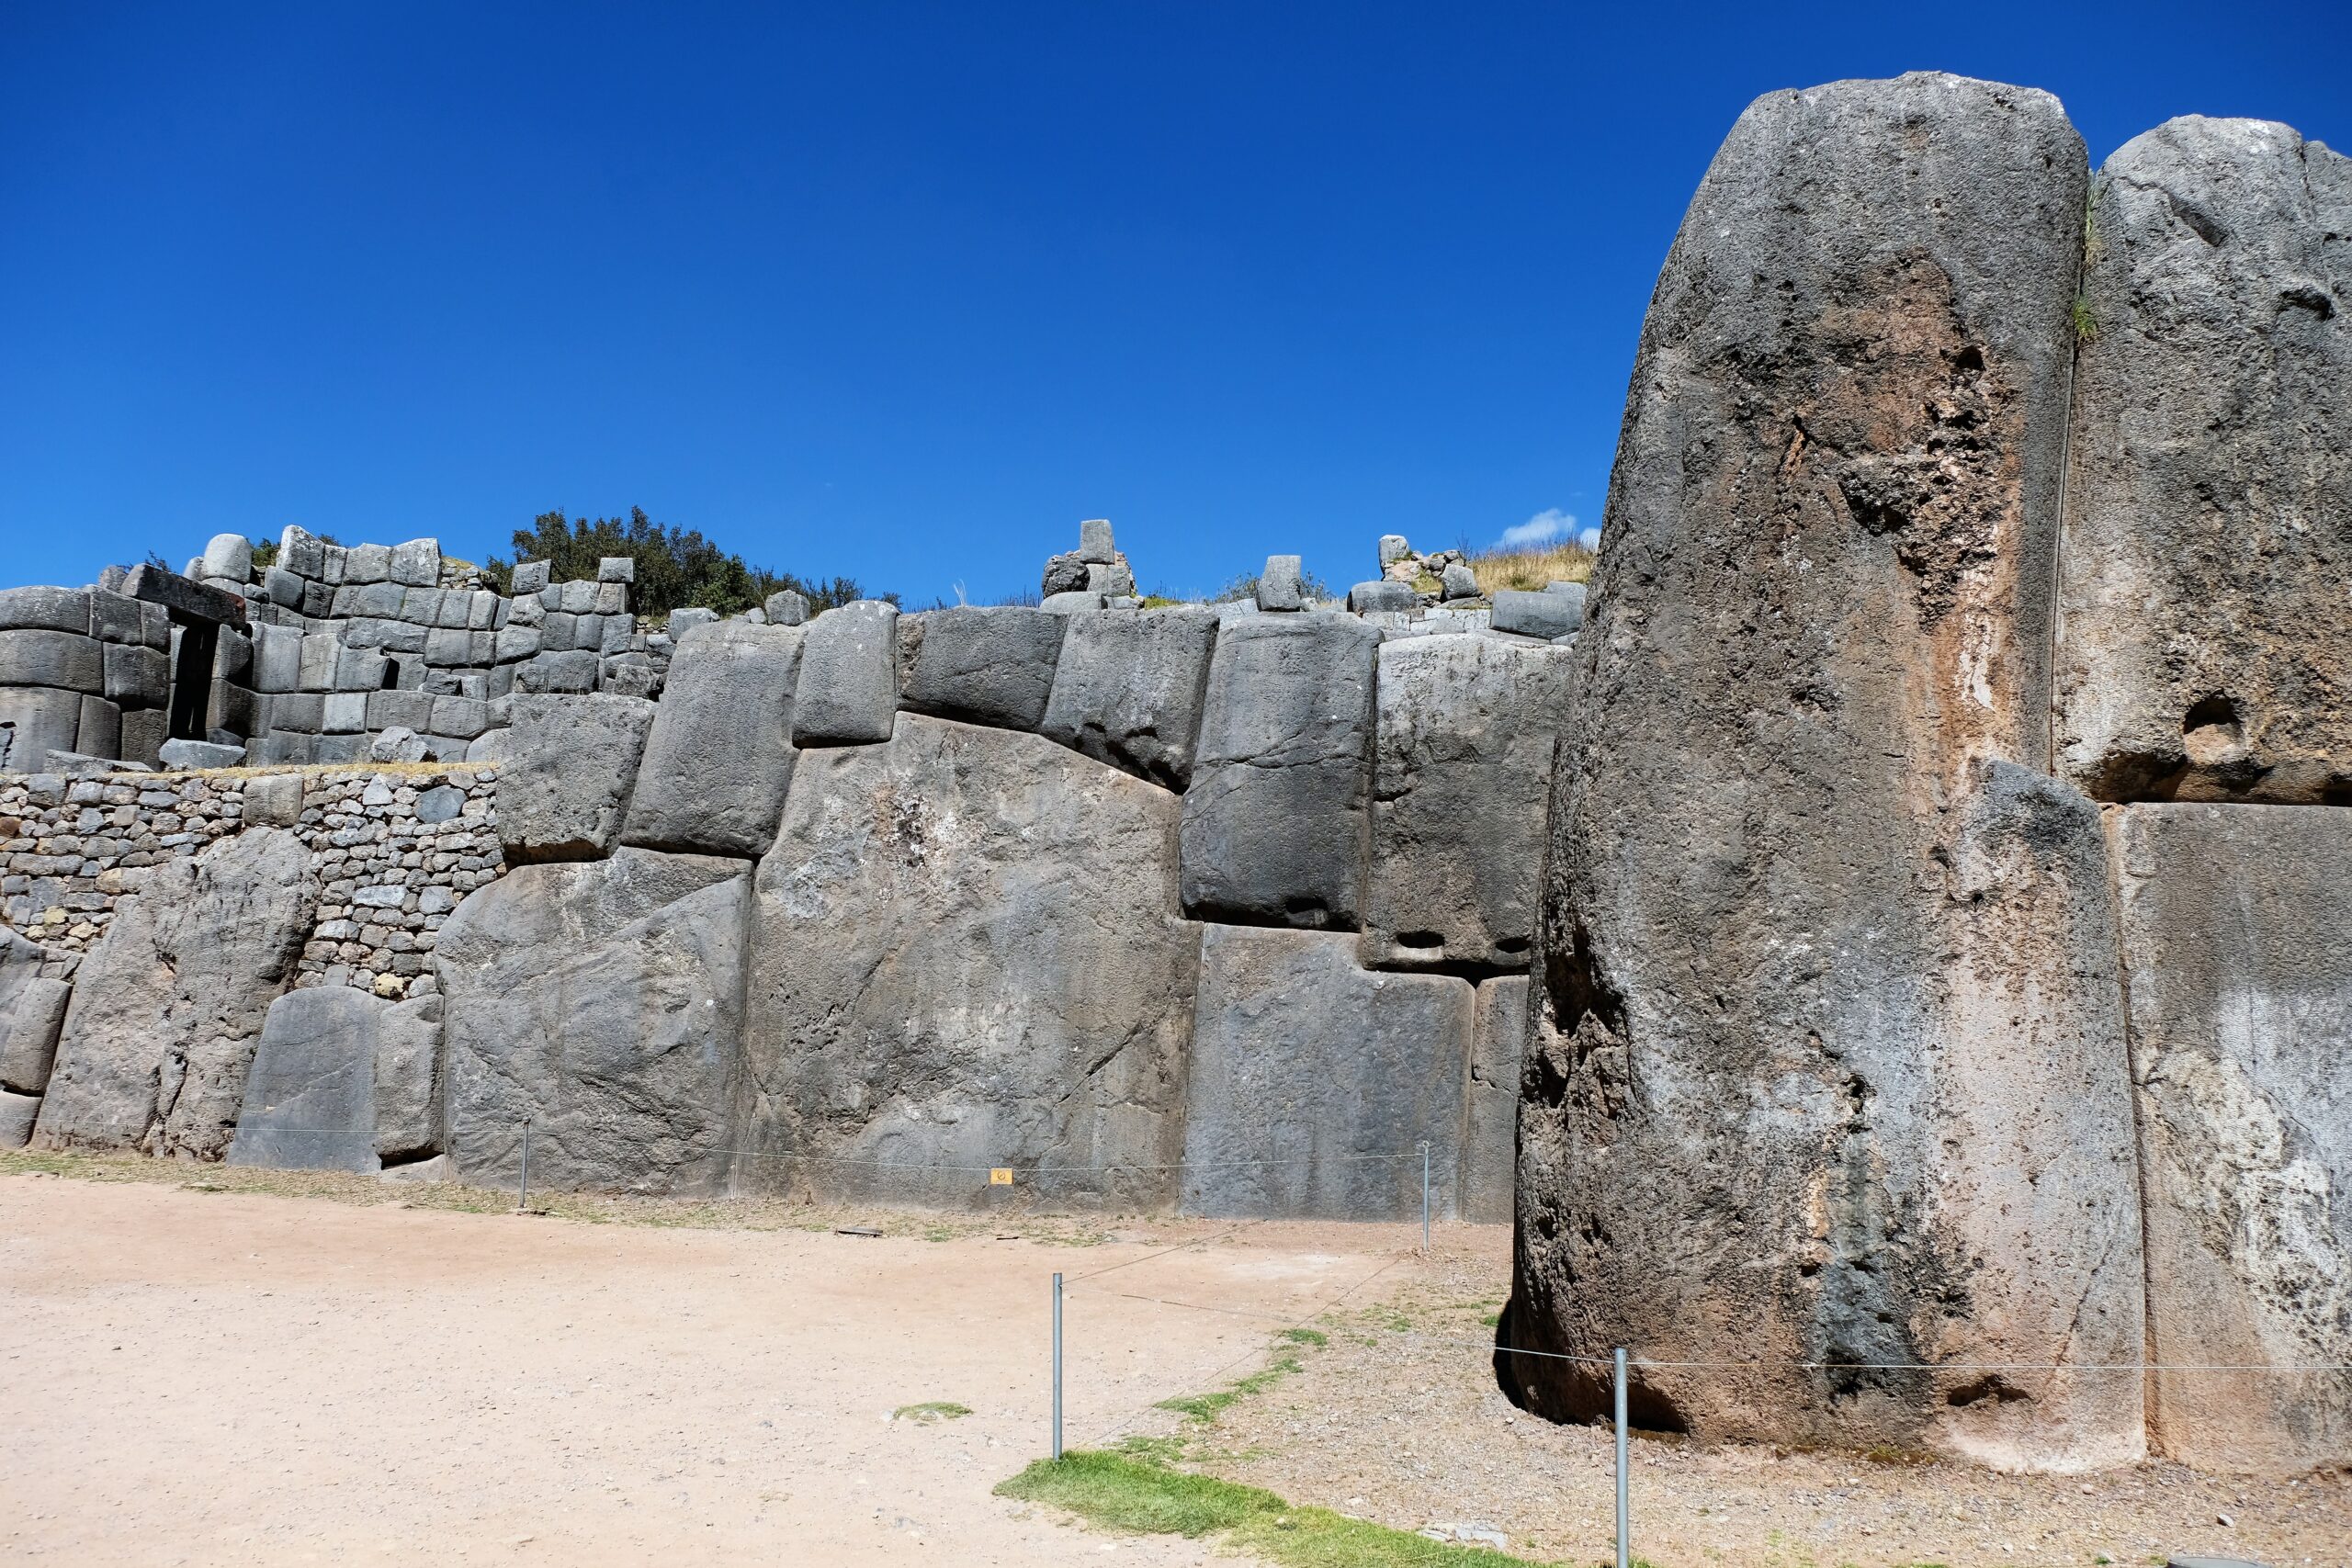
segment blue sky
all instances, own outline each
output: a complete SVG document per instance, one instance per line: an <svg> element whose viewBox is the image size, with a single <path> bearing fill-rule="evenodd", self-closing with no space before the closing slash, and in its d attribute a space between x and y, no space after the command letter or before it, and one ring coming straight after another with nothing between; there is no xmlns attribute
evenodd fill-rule
<svg viewBox="0 0 2352 1568"><path fill-rule="evenodd" d="M286 524L381 542L428 534L478 559L540 511L651 512L784 570L850 575L915 603L1033 587L1044 555L1075 545L1080 518L1111 516L1145 586L1200 591L1292 550L1335 584L1372 575L1376 536L1484 546L1538 517L1597 525L1642 310L1692 186L1744 103L1769 89L1930 67L2041 86L2062 96L2097 159L2175 113L2260 114L2340 146L2352 141L2342 14L2207 6L1621 8L1141 4L775 6L533 5L63 6L0 0L0 583L88 581L107 561L193 555L218 530L273 536Z"/></svg>

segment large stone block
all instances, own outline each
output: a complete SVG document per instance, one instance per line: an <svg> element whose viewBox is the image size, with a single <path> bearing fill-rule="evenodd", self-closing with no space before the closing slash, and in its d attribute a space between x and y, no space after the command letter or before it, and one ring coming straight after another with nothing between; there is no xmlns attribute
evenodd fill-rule
<svg viewBox="0 0 2352 1568"><path fill-rule="evenodd" d="M71 996L71 985L60 979L43 977L40 972L49 955L44 948L0 927L0 1089L26 1095L40 1096L48 1083L64 1010Z"/></svg>
<svg viewBox="0 0 2352 1568"><path fill-rule="evenodd" d="M96 695L105 689L101 643L85 634L47 630L0 630L0 685L49 687Z"/></svg>
<svg viewBox="0 0 2352 1568"><path fill-rule="evenodd" d="M2134 806L2109 818L2119 887L2146 1212L2151 1438L2160 1452L2199 1468L2285 1474L2352 1464L2352 813L2281 807Z"/></svg>
<svg viewBox="0 0 2352 1568"><path fill-rule="evenodd" d="M1593 620L1576 645L1577 710L1555 786L1521 1135L1513 1344L1563 1354L1757 1362L1754 1370L1640 1369L1634 1397L1643 1421L1702 1436L1934 1450L2007 1467L2073 1469L2130 1461L2143 1450L2138 1377L2089 1368L2138 1360L2142 1288L2111 910L2095 807L2047 778L2050 601L2086 177L2081 142L2048 95L1933 74L1768 95L1744 114L1695 196L1651 301L1611 487ZM1570 1362L1508 1358L1521 1400L1559 1419L1604 1412L1608 1384Z"/></svg>
<svg viewBox="0 0 2352 1568"><path fill-rule="evenodd" d="M118 704L136 707L160 707L167 705L169 693L169 665L162 651L140 646L110 643L103 646L103 690L106 698Z"/></svg>
<svg viewBox="0 0 2352 1568"><path fill-rule="evenodd" d="M496 784L495 816L505 858L511 863L600 858L612 852L627 813L656 705L642 699L595 694L514 697L508 750Z"/></svg>
<svg viewBox="0 0 2352 1568"><path fill-rule="evenodd" d="M2235 799L2352 804L2352 549L2346 548L2352 498L2352 343L2343 236L2352 230L2352 161L2276 123L2190 117L2134 138L2111 156L2097 184L2084 296L2094 331L2079 350L2063 570L2056 709L2061 770L2103 799Z"/></svg>
<svg viewBox="0 0 2352 1568"><path fill-rule="evenodd" d="M736 860L624 849L602 863L523 866L466 898L439 932L435 964L445 1000L448 1149L462 1180L504 1186L518 1179L525 1122L530 1122L530 1175L534 1185L712 1195L728 1188L731 1119L741 1085L743 975L751 868Z"/></svg>
<svg viewBox="0 0 2352 1568"><path fill-rule="evenodd" d="M1038 732L1091 757L1176 791L1189 780L1218 621L1214 611L1161 608L1151 612L1091 610L1059 617L1067 627L1053 687Z"/></svg>
<svg viewBox="0 0 2352 1568"><path fill-rule="evenodd" d="M391 547L388 566L390 580L405 585L431 588L438 582L442 555L435 538L421 538L401 543Z"/></svg>
<svg viewBox="0 0 2352 1568"><path fill-rule="evenodd" d="M1404 637L1379 646L1374 774L1363 945L1364 961L1376 966L1523 968L1532 947L1554 743L1565 721L1567 659L1549 649L1473 636Z"/></svg>
<svg viewBox="0 0 2352 1568"><path fill-rule="evenodd" d="M40 1098L0 1090L0 1151L22 1147L28 1139L37 1121L40 1104Z"/></svg>
<svg viewBox="0 0 2352 1568"><path fill-rule="evenodd" d="M898 705L898 680L895 640L896 605L868 599L836 607L806 624L794 715L793 743L800 747L873 743L889 739Z"/></svg>
<svg viewBox="0 0 2352 1568"><path fill-rule="evenodd" d="M149 871L141 891L119 902L113 919L78 969L34 1141L44 1147L136 1148L150 1154L218 1159L229 1145L243 1094L245 1077L267 1009L286 985L314 920L318 891L303 841L290 831L259 827L220 840L195 857L168 859Z"/></svg>
<svg viewBox="0 0 2352 1568"><path fill-rule="evenodd" d="M1062 646L1067 618L1038 608L955 606L923 615L924 636L903 696L909 709L972 723L1035 730L1045 716Z"/></svg>
<svg viewBox="0 0 2352 1568"><path fill-rule="evenodd" d="M269 1007L250 1071L227 1162L267 1168L376 1172L385 1164L424 1156L439 1143L439 1055L441 998L390 1002L350 987L329 985L287 992Z"/></svg>
<svg viewBox="0 0 2352 1568"><path fill-rule="evenodd" d="M250 541L241 534L224 533L214 536L209 540L202 559L201 576L206 579L223 579L241 585L250 579L252 564Z"/></svg>
<svg viewBox="0 0 2352 1568"><path fill-rule="evenodd" d="M1244 616L1222 626L1211 662L1196 755L1182 816L1182 904L1194 916L1244 922L1353 928L1362 910L1377 631L1344 613Z"/></svg>
<svg viewBox="0 0 2352 1568"><path fill-rule="evenodd" d="M0 688L0 771L28 773L43 770L49 751L71 751L76 749L81 715L82 696L76 692L41 687Z"/></svg>
<svg viewBox="0 0 2352 1568"><path fill-rule="evenodd" d="M748 1188L950 1205L985 1201L989 1167L1015 1168L1021 1182L1053 1202L1164 1209L1172 1202L1182 1138L1184 1032L1198 938L1171 904L1176 799L1035 736L908 714L887 746L808 751L799 758L776 847L760 864L750 1011L751 1122L740 1179Z"/></svg>
<svg viewBox="0 0 2352 1568"><path fill-rule="evenodd" d="M1458 977L1367 972L1356 964L1351 940L1343 934L1212 926L1204 928L1189 1068L1182 1200L1185 1212L1203 1215L1380 1221L1419 1219L1424 1170L1418 1145L1428 1142L1433 1215L1453 1218L1466 1134L1465 1090L1470 1063L1474 987Z"/></svg>
<svg viewBox="0 0 2352 1568"><path fill-rule="evenodd" d="M42 586L29 586L0 590L0 630L29 629L90 635L93 630L93 595L85 590Z"/></svg>
<svg viewBox="0 0 2352 1568"><path fill-rule="evenodd" d="M758 858L773 845L797 756L790 743L794 698L801 655L799 629L729 620L695 628L679 641L654 717L622 835L626 843L658 849Z"/></svg>
<svg viewBox="0 0 2352 1568"><path fill-rule="evenodd" d="M1510 1224L1513 1218L1518 1111L1527 1028L1529 982L1524 976L1506 976L1480 982L1475 998L1470 1070L1466 1089L1466 1123L1460 1167L1460 1217L1474 1224Z"/></svg>

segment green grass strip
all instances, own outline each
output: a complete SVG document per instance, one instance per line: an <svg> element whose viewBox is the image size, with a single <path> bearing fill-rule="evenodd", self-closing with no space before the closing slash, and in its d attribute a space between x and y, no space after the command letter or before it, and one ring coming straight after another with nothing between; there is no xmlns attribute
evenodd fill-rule
<svg viewBox="0 0 2352 1568"><path fill-rule="evenodd" d="M1223 1534L1228 1542L1287 1568L1532 1568L1529 1560L1485 1549L1438 1542L1419 1535L1314 1507L1293 1507L1272 1493L1102 1451L1072 1450L1060 1461L1038 1461L995 1488L1000 1495L1063 1507L1099 1526L1134 1533Z"/></svg>

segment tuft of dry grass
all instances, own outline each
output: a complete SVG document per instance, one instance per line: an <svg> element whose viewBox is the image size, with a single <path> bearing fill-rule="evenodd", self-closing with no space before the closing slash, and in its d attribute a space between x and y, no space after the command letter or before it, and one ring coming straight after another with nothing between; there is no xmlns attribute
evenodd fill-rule
<svg viewBox="0 0 2352 1568"><path fill-rule="evenodd" d="M1542 591L1550 581L1589 581L1596 558L1594 553L1572 543L1561 543L1536 549L1518 551L1498 551L1471 557L1468 562L1476 578L1481 594L1490 595L1500 590Z"/></svg>

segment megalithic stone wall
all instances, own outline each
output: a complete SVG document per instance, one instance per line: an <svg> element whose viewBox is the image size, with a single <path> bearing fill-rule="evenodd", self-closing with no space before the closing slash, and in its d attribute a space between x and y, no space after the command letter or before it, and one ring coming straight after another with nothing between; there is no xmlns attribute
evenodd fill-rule
<svg viewBox="0 0 2352 1568"><path fill-rule="evenodd" d="M2096 1466L2141 1452L2140 1390L2133 1377L1964 1367L2134 1360L2141 1308L2135 1188L2109 897L2094 808L2048 778L2048 647L2086 170L2080 140L2047 94L1926 74L1767 96L1741 116L1694 197L1650 303L1611 488L1593 621L1578 647L1578 721L1556 777L1521 1136L1519 1262L1510 1337L1528 1349L1729 1365L1639 1373L1634 1404L1642 1424L1700 1434L1943 1450L2008 1465ZM1579 1419L1603 1407L1607 1382L1568 1363L1519 1357L1510 1371L1534 1409Z"/></svg>

